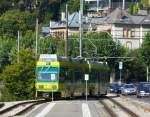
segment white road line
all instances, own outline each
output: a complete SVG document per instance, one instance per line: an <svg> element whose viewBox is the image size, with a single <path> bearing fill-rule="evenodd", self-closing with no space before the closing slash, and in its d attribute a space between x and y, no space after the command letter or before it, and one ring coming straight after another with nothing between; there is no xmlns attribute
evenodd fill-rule
<svg viewBox="0 0 150 117"><path fill-rule="evenodd" d="M56 103L52 103L54 102L51 103L47 106L39 113L34 117L44 117L53 107Z"/></svg>
<svg viewBox="0 0 150 117"><path fill-rule="evenodd" d="M83 103L82 105L82 109L83 117L91 117L91 114L87 103Z"/></svg>

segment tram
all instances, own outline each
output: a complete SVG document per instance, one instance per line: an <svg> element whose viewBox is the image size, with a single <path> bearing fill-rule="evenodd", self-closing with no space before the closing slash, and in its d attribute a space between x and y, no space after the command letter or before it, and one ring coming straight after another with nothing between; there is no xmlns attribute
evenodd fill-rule
<svg viewBox="0 0 150 117"><path fill-rule="evenodd" d="M99 96L108 94L107 93L107 89L109 85L109 77L110 79L109 67L104 63L93 62L89 62L82 60L68 60L64 58L60 57L59 57L55 54L41 54L38 61L37 60L36 69L36 79L35 83L36 93L36 97L51 97L52 92L54 96L61 97L66 97L81 96L85 95L85 81L84 76L85 74L89 74L88 87L87 86L88 91L88 95L95 95Z"/></svg>

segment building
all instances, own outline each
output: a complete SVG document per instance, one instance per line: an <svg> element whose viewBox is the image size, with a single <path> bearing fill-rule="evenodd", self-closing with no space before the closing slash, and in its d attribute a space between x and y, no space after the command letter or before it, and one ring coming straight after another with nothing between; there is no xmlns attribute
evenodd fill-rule
<svg viewBox="0 0 150 117"><path fill-rule="evenodd" d="M89 8L88 9L88 16L93 17L91 16L98 17L104 17L113 10L117 8L119 8L126 9L135 4L138 4L136 3L140 0L85 0L86 4L87 3Z"/></svg>
<svg viewBox="0 0 150 117"><path fill-rule="evenodd" d="M124 46L131 49L135 49L140 47L142 43L143 39L145 35L150 29L150 16L138 16L132 15L128 13L124 10L120 9L122 8L117 8L117 9L112 12L112 13L107 16L103 18L100 18L94 19L90 22L93 23L96 25L96 30L99 31L108 31L112 36L114 40L114 41L118 41Z"/></svg>
<svg viewBox="0 0 150 117"><path fill-rule="evenodd" d="M105 17L90 17L84 16L83 19L83 30L86 31L95 31L99 32L102 31L106 31L110 33L113 38L114 41L119 42L124 46L131 49L135 49L140 47L143 41L143 39L145 35L150 29L150 17L149 15L147 16L132 15L121 9L122 8L118 8ZM51 35L60 37L64 39L65 39L66 31L66 22L64 21L58 21L60 22L55 22L50 28ZM76 34L74 33L79 33L79 13L76 12L76 13L71 14L68 19L68 29L69 35Z"/></svg>
<svg viewBox="0 0 150 117"><path fill-rule="evenodd" d="M50 30L51 34L52 35L56 37L61 37L59 38L65 39L66 37L66 23L65 19L62 18L62 20L58 22L52 23L54 24L50 26ZM69 14L68 21L68 32L69 36L73 34L79 33L79 14L80 13L76 12L74 13L70 15ZM88 25L90 21L89 20L91 19L85 16L83 16L83 31L88 31L91 27L92 26Z"/></svg>

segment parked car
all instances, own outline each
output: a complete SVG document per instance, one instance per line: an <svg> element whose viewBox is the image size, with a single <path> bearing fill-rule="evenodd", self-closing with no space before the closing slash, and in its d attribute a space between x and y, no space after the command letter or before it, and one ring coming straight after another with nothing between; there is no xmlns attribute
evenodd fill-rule
<svg viewBox="0 0 150 117"><path fill-rule="evenodd" d="M137 97L140 97L138 98L143 97L147 97L145 96L149 97L150 95L150 82L140 82L137 89Z"/></svg>
<svg viewBox="0 0 150 117"><path fill-rule="evenodd" d="M130 94L135 95L136 93L136 87L132 84L124 84L121 89L121 94L124 95L132 95Z"/></svg>
<svg viewBox="0 0 150 117"><path fill-rule="evenodd" d="M109 89L111 94L112 93L118 93L120 88L118 83L111 83Z"/></svg>

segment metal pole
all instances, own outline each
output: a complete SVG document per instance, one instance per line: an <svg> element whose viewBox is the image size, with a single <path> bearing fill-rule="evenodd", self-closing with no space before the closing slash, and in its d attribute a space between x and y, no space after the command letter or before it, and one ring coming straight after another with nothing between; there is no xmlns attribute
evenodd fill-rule
<svg viewBox="0 0 150 117"><path fill-rule="evenodd" d="M86 103L87 101L87 94L88 96L87 91L87 79L86 82Z"/></svg>
<svg viewBox="0 0 150 117"><path fill-rule="evenodd" d="M82 23L83 9L83 0L80 0L80 9L79 16L81 17L79 17L80 31L80 57L82 57L82 36L83 32Z"/></svg>
<svg viewBox="0 0 150 117"><path fill-rule="evenodd" d="M53 97L53 86L52 89L52 102L54 98Z"/></svg>
<svg viewBox="0 0 150 117"><path fill-rule="evenodd" d="M109 0L109 11L111 8L111 0Z"/></svg>
<svg viewBox="0 0 150 117"><path fill-rule="evenodd" d="M147 65L147 83L149 80L149 67Z"/></svg>
<svg viewBox="0 0 150 117"><path fill-rule="evenodd" d="M124 11L125 7L125 0L123 0L122 8Z"/></svg>
<svg viewBox="0 0 150 117"><path fill-rule="evenodd" d="M97 0L97 11L98 13L99 5L99 0Z"/></svg>
<svg viewBox="0 0 150 117"><path fill-rule="evenodd" d="M36 56L38 53L38 18L36 18Z"/></svg>
<svg viewBox="0 0 150 117"><path fill-rule="evenodd" d="M66 34L65 47L65 56L67 59L68 53L68 4L66 4Z"/></svg>
<svg viewBox="0 0 150 117"><path fill-rule="evenodd" d="M122 79L121 78L121 68L120 71L120 83Z"/></svg>
<svg viewBox="0 0 150 117"><path fill-rule="evenodd" d="M17 45L17 50L18 52L17 61L19 64L19 58L20 46L20 32L18 30L18 34Z"/></svg>

